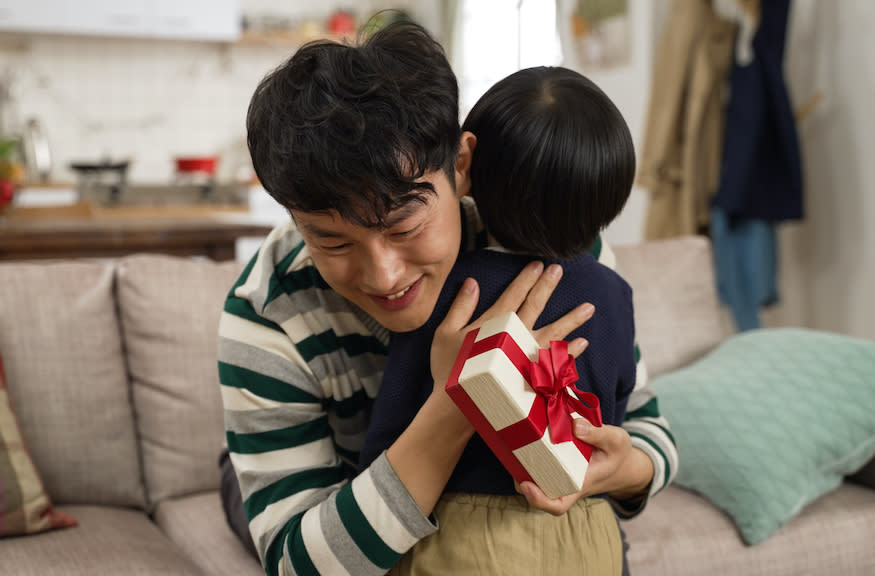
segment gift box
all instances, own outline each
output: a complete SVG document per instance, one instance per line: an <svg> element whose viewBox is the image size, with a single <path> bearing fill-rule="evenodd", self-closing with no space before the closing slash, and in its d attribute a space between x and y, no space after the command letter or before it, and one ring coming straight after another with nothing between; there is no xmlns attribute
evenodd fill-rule
<svg viewBox="0 0 875 576"><path fill-rule="evenodd" d="M580 491L583 483L593 447L574 437L572 430L573 419L584 417L597 427L602 424L598 397L572 388L578 378L575 361L568 353L566 341L551 342L549 349L540 349L537 342L516 314L512 312L489 320L467 334L446 386L447 393L469 420L486 443L517 482L534 481L550 499Z"/></svg>

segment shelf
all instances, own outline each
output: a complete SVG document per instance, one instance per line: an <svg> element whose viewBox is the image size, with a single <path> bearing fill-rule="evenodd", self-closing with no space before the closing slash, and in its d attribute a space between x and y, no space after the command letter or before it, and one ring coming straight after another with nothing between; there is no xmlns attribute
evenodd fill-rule
<svg viewBox="0 0 875 576"><path fill-rule="evenodd" d="M301 30L278 30L276 31L244 31L234 43L240 45L256 45L299 46L314 40L328 40L340 42L352 37L352 34L336 34L328 32L324 32Z"/></svg>

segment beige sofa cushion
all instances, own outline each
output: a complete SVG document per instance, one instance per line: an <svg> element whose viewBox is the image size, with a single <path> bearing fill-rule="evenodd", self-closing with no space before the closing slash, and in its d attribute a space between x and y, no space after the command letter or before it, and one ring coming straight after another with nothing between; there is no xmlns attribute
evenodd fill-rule
<svg viewBox="0 0 875 576"><path fill-rule="evenodd" d="M142 507L145 503L132 410L113 295L113 267L106 262L82 262L0 264L0 342L12 405L20 421L22 432L47 491L55 504L100 504Z"/></svg>
<svg viewBox="0 0 875 576"><path fill-rule="evenodd" d="M0 539L0 573L12 576L97 576L103 575L120 576L201 576L201 572L171 541L167 539L145 513L130 509L88 506L70 506L63 510L79 519L80 526L66 530L47 532L34 537Z"/></svg>
<svg viewBox="0 0 875 576"><path fill-rule="evenodd" d="M702 497L672 485L652 499L647 508L640 516L622 523L630 546L628 557L631 574L636 576L659 575L684 576L731 576L749 574L767 574L771 576L787 576L833 574L845 576L869 576L875 573L875 554L872 549L875 538L875 499L870 489L850 484L844 485L811 504L772 537L755 546L745 546L731 520Z"/></svg>
<svg viewBox="0 0 875 576"><path fill-rule="evenodd" d="M632 287L636 321L636 336L651 377L683 366L705 354L725 338L731 331L722 312L716 291L710 242L704 237L687 236L637 245L613 247L620 273Z"/></svg>
<svg viewBox="0 0 875 576"><path fill-rule="evenodd" d="M264 576L264 571L255 556L248 551L228 526L223 510L219 492L215 491L160 502L154 514L154 519L163 532L191 558L205 574L216 576Z"/></svg>
<svg viewBox="0 0 875 576"><path fill-rule="evenodd" d="M223 413L217 371L217 340L218 322L225 298L243 266L234 262L220 263L154 255L139 255L123 258L119 263L117 275L119 311L133 389L133 397L141 443L147 492L151 505L170 498L208 490L217 490L220 484L218 461L224 434Z"/></svg>

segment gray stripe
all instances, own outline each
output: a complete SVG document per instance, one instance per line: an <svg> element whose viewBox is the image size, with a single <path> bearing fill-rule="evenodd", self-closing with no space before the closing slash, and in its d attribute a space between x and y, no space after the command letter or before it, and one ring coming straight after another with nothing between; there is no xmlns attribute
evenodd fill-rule
<svg viewBox="0 0 875 576"><path fill-rule="evenodd" d="M359 452L364 444L369 423L370 411L363 409L351 417L342 419L336 417L333 411L329 410L329 424L334 432L333 439L336 445L342 449L354 452Z"/></svg>
<svg viewBox="0 0 875 576"><path fill-rule="evenodd" d="M414 537L421 539L437 531L437 525L428 520L395 473L383 452L369 467L377 491L382 499L393 514Z"/></svg>
<svg viewBox="0 0 875 576"><path fill-rule="evenodd" d="M351 305L356 315L368 331L376 337L382 344L388 348L390 339L389 335L389 331L357 306Z"/></svg>
<svg viewBox="0 0 875 576"><path fill-rule="evenodd" d="M278 297L271 301L264 309L264 315L280 325L299 314L322 309L326 313L333 314L352 313L354 318L358 319L361 323L362 318L355 312L359 309L342 296L330 289L325 289L313 286L288 292L284 292L283 296ZM323 332L332 327L325 325L309 327L315 333Z"/></svg>
<svg viewBox="0 0 875 576"><path fill-rule="evenodd" d="M257 366L258 373L279 380L317 397L323 396L323 390L321 384L304 370L300 365L253 345L249 345L238 341L220 337L219 344L218 356L221 361L231 365L250 370Z"/></svg>
<svg viewBox="0 0 875 576"><path fill-rule="evenodd" d="M225 428L237 434L251 434L282 429L288 427L292 423L298 425L315 420L324 415L322 411L307 410L287 405L285 406L248 411L241 411L225 410L224 414L225 422Z"/></svg>
<svg viewBox="0 0 875 576"><path fill-rule="evenodd" d="M369 353L359 354L351 358L345 349L342 348L325 354L320 354L307 363L320 382L325 382L333 378L345 378L351 383L354 390L364 388L374 395L379 386L375 382L381 382L387 358L385 355ZM331 387L333 397L334 386ZM319 394L324 396L324 391Z"/></svg>
<svg viewBox="0 0 875 576"><path fill-rule="evenodd" d="M345 528L338 512L336 504L336 497L325 503L319 511L320 524L326 541L332 553L350 574L361 575L368 574L383 575L385 571L372 563L358 547Z"/></svg>

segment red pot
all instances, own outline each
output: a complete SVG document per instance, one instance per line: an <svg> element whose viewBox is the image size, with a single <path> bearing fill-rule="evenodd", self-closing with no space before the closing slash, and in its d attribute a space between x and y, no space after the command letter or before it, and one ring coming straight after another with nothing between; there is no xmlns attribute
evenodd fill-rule
<svg viewBox="0 0 875 576"><path fill-rule="evenodd" d="M214 175L218 161L217 156L206 156L196 157L175 157L176 168L177 174L190 173L201 173Z"/></svg>

